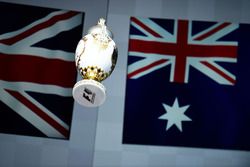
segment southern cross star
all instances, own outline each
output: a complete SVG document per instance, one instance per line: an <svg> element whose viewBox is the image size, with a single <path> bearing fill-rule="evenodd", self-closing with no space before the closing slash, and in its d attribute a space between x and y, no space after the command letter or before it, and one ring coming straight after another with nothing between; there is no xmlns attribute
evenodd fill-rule
<svg viewBox="0 0 250 167"><path fill-rule="evenodd" d="M170 106L166 104L162 103L164 108L165 108L166 112L166 113L159 117L158 119L163 119L169 121L167 122L166 131L171 127L174 125L182 132L182 121L192 121L191 119L184 114L184 112L188 109L189 105L184 106L180 107L178 101L178 99L176 98L173 105L171 106Z"/></svg>

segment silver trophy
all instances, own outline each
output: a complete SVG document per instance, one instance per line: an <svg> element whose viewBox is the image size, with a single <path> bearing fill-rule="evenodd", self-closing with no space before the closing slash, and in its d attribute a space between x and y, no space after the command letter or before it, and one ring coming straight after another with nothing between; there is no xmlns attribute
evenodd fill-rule
<svg viewBox="0 0 250 167"><path fill-rule="evenodd" d="M73 88L73 96L76 101L80 104L89 107L96 107L101 105L105 101L106 97L106 90L104 86L101 82L110 76L110 75L114 69L117 60L118 52L116 45L112 38L112 33L107 28L105 24L105 20L100 18L97 25L89 29L88 34L81 39L78 44L76 49L75 58L76 66L79 72L83 79L75 84Z"/></svg>

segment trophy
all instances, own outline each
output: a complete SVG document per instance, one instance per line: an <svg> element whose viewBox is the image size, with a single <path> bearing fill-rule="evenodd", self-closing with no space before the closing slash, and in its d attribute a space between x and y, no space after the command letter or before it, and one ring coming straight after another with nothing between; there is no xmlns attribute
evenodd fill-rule
<svg viewBox="0 0 250 167"><path fill-rule="evenodd" d="M105 24L105 20L102 18L100 18L97 25L89 29L88 34L81 39L78 44L76 50L75 56L75 60L76 66L79 72L83 79L83 80L79 81L74 85L73 90L73 98L80 104L89 107L96 107L102 105L106 98L106 90L104 86L101 82L110 76L110 75L114 69L117 60L118 52L116 45L112 38L112 33L107 28Z"/></svg>

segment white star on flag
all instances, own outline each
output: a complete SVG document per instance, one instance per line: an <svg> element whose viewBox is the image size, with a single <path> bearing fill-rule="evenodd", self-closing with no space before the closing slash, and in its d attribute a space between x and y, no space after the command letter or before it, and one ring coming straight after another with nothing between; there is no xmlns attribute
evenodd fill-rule
<svg viewBox="0 0 250 167"><path fill-rule="evenodd" d="M161 119L168 120L166 128L166 131L171 127L174 125L182 132L182 121L193 121L183 113L188 109L190 105L188 105L180 107L178 101L178 99L176 98L173 105L171 106L170 106L166 104L162 103L164 108L165 108L166 112L166 113L159 117L158 119Z"/></svg>

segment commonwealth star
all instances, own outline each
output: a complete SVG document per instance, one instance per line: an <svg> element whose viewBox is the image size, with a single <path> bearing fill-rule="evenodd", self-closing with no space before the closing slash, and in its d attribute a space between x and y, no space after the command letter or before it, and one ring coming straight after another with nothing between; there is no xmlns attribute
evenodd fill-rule
<svg viewBox="0 0 250 167"><path fill-rule="evenodd" d="M182 121L193 121L183 113L188 109L190 105L188 105L180 107L179 104L178 99L176 98L173 105L171 106L170 106L166 104L162 103L164 108L165 108L166 112L166 113L159 117L158 119L161 119L169 121L167 122L166 131L171 127L174 125L182 132Z"/></svg>

